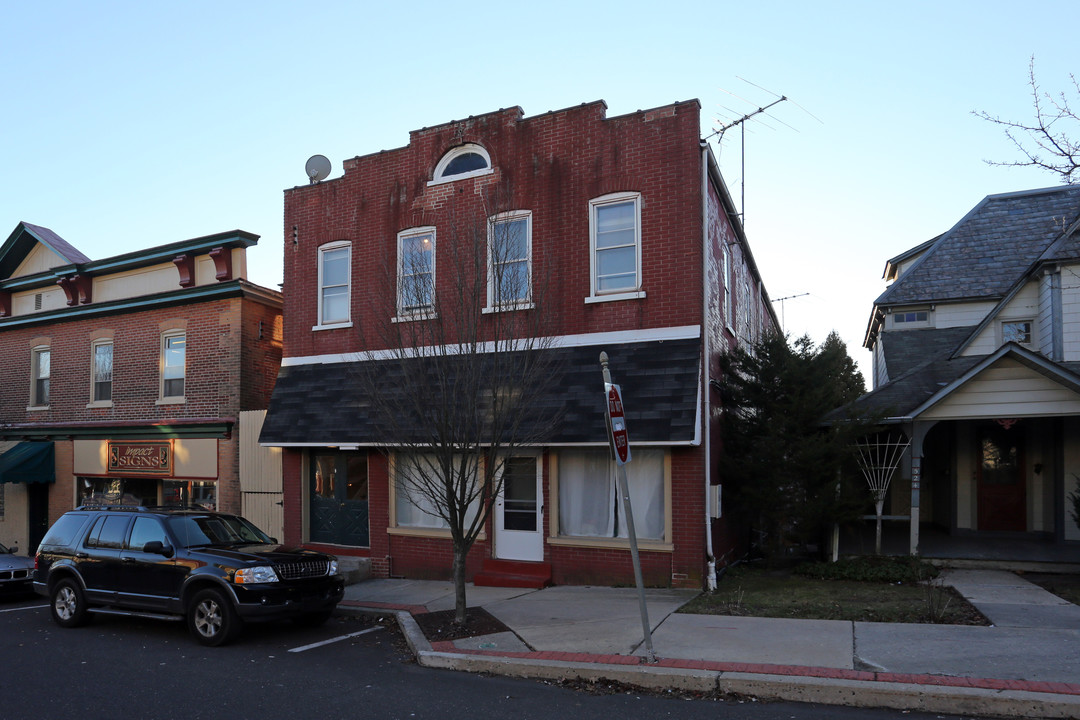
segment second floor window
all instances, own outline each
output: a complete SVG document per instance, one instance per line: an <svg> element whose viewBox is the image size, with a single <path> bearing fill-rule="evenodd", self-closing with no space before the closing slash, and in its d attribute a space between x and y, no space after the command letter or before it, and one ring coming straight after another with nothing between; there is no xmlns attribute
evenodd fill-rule
<svg viewBox="0 0 1080 720"><path fill-rule="evenodd" d="M399 234L398 242L399 261L398 284L398 315L405 316L423 313L432 309L434 301L435 249L435 228L424 228Z"/></svg>
<svg viewBox="0 0 1080 720"><path fill-rule="evenodd" d="M516 307L531 302L530 262L531 250L531 212L507 213L491 220L489 226L489 259L488 306L494 308Z"/></svg>
<svg viewBox="0 0 1080 720"><path fill-rule="evenodd" d="M318 301L319 307L318 326L341 324L349 322L350 286L350 244L334 244L319 249L319 296Z"/></svg>
<svg viewBox="0 0 1080 720"><path fill-rule="evenodd" d="M633 193L620 193L591 201L591 214L590 218L593 274L592 289L594 295L636 291L640 288L640 195Z"/></svg>
<svg viewBox="0 0 1080 720"><path fill-rule="evenodd" d="M33 377L31 405L37 407L45 407L49 405L50 397L51 353L50 348L42 347L32 350L32 373Z"/></svg>
<svg viewBox="0 0 1080 720"><path fill-rule="evenodd" d="M113 350L113 342L98 342L93 345L93 393L92 398L93 402L111 402L112 396Z"/></svg>
<svg viewBox="0 0 1080 720"><path fill-rule="evenodd" d="M1031 321L1007 321L1002 323L1002 336L1003 342L1014 342L1023 345L1030 345L1032 342L1032 325Z"/></svg>
<svg viewBox="0 0 1080 720"><path fill-rule="evenodd" d="M186 339L185 333L172 333L163 336L162 373L162 398L183 398L185 393Z"/></svg>

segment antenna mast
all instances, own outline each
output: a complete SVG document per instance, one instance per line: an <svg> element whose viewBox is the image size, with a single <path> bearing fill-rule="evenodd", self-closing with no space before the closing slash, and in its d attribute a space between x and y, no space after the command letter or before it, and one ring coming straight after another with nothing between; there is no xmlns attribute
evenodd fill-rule
<svg viewBox="0 0 1080 720"><path fill-rule="evenodd" d="M714 133L719 135L721 141L725 131L733 127L741 125L741 175L742 179L741 188L740 211L739 215L742 219L744 230L745 227L745 122L755 116L763 113L770 108L788 99L786 96L780 96L778 99L749 113L734 121L717 129Z"/></svg>

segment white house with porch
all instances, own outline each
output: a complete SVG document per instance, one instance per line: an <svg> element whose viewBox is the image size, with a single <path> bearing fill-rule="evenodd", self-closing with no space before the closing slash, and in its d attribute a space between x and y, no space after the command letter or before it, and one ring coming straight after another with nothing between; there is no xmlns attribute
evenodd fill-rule
<svg viewBox="0 0 1080 720"><path fill-rule="evenodd" d="M1080 185L987 196L947 232L887 261L884 276L890 287L875 300L864 343L873 353L873 390L855 403L862 412L884 418L885 425L902 431L910 443L886 495L885 517L908 522L909 552L920 553L920 537L929 530L970 541L1043 541L1024 545L1044 548L1049 559L1080 561L1080 530L1072 516L1072 494L1080 489Z"/></svg>

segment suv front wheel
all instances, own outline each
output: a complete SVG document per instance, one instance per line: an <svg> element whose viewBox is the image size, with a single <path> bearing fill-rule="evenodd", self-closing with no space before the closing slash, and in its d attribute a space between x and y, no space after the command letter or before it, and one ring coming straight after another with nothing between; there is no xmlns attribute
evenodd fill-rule
<svg viewBox="0 0 1080 720"><path fill-rule="evenodd" d="M70 578L65 578L56 583L51 594L51 613L55 622L62 627L76 627L86 622L87 618L87 610L85 597L77 581Z"/></svg>
<svg viewBox="0 0 1080 720"><path fill-rule="evenodd" d="M218 589L208 588L196 593L188 607L187 618L190 631L198 642L207 646L220 646L234 638L240 631L242 622L236 614L228 599Z"/></svg>

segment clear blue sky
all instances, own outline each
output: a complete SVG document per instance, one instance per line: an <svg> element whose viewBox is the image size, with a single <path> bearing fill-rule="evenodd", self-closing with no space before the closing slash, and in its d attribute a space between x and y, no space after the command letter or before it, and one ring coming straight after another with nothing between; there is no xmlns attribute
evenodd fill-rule
<svg viewBox="0 0 1080 720"><path fill-rule="evenodd" d="M582 2L514 3L196 2L8 2L0 5L0 84L5 102L0 117L0 238L22 220L49 227L93 259L236 228L262 235L248 257L251 280L272 287L281 281L282 189L306 182L303 163L316 152L328 156L338 177L343 159L408 144L408 131L519 104L527 116L603 98L611 116L696 97L703 104L704 133L783 94L792 99L769 112L775 119L748 124L744 178L736 129L713 146L735 197L745 192L746 230L771 298L805 294L775 306L790 335L808 333L818 342L836 328L867 374L870 354L860 346L885 260L946 230L987 194L1057 185L1058 179L1044 172L988 167L983 160L1016 158L1001 130L971 115L975 109L1022 121L1032 116L1027 74L1031 55L1045 90L1065 90L1077 64L1076 36L1080 7L1074 0L1023 5L1014 1L918 2Z"/></svg>

